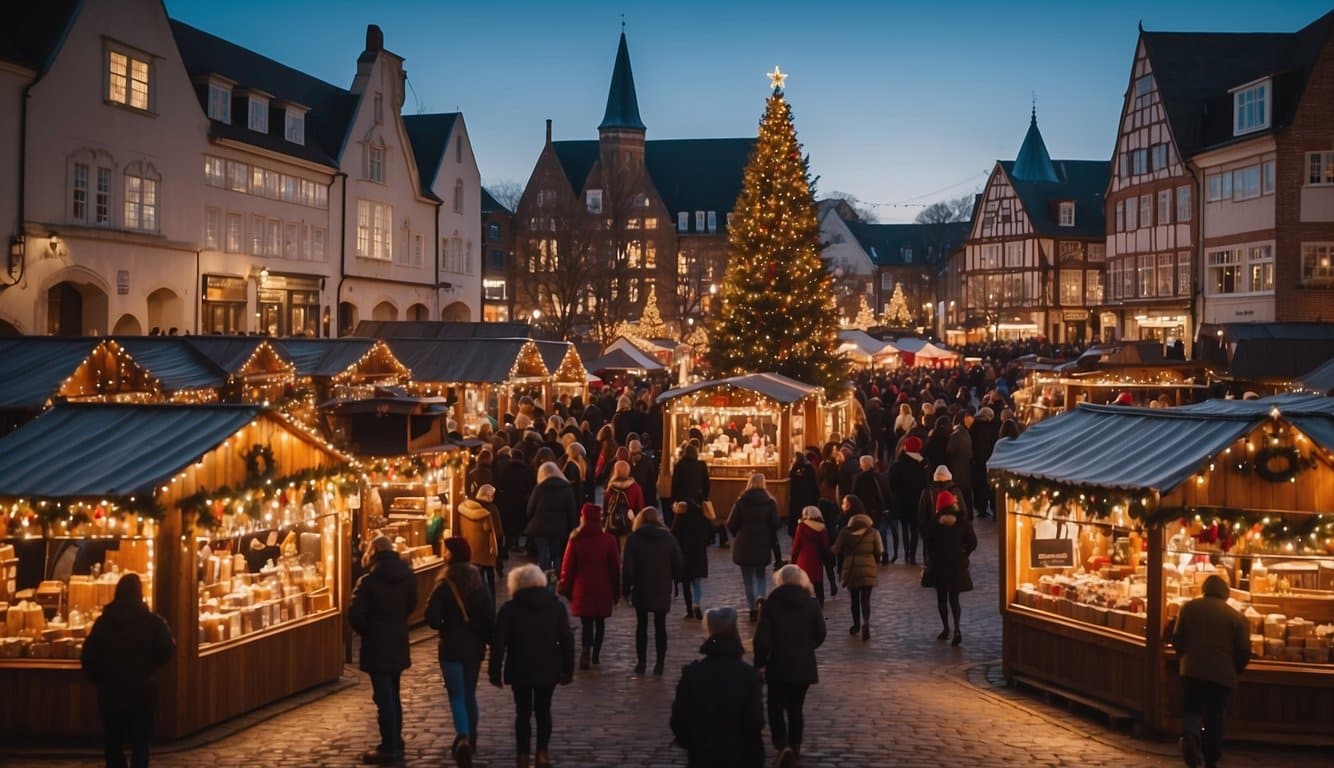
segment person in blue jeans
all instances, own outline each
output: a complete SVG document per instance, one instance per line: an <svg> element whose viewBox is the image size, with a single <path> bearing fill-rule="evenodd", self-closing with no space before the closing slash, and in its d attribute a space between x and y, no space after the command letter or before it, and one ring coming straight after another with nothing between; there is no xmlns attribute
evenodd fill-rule
<svg viewBox="0 0 1334 768"><path fill-rule="evenodd" d="M393 548L389 538L380 533L374 537L367 553L366 572L356 584L348 611L349 624L361 637L360 668L370 676L380 735L380 743L363 754L361 761L372 764L397 763L402 757L405 746L402 736L402 710L400 692L400 678L403 671L411 666L407 619L417 606L416 576Z"/></svg>
<svg viewBox="0 0 1334 768"><path fill-rule="evenodd" d="M744 491L733 506L726 527L733 534L732 555L733 562L740 567L749 613L749 620L753 622L758 618L757 599L762 599L767 590L766 574L772 553L777 554L777 534L781 525L776 500L767 490L765 475L756 472L750 478Z"/></svg>
<svg viewBox="0 0 1334 768"><path fill-rule="evenodd" d="M470 768L476 748L479 714L476 691L485 648L491 637L494 621L494 612L491 594L478 568L471 564L471 548L466 538L452 537L442 542L447 565L432 592L427 604L426 619L428 625L439 633L438 656L452 714L456 735L450 752L459 767Z"/></svg>
<svg viewBox="0 0 1334 768"><path fill-rule="evenodd" d="M527 508L528 522L523 532L536 544L538 566L550 576L551 583L560 572L565 545L570 534L579 524L578 508L573 488L558 465L553 462L545 462L538 468L537 477L538 482L529 498Z"/></svg>

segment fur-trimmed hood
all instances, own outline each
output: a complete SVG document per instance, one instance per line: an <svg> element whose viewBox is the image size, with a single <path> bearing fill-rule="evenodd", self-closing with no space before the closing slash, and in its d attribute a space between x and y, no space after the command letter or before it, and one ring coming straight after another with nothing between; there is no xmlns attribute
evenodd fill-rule
<svg viewBox="0 0 1334 768"><path fill-rule="evenodd" d="M845 528L849 535L861 536L874 528L874 524L871 518L865 514L855 514L849 520Z"/></svg>
<svg viewBox="0 0 1334 768"><path fill-rule="evenodd" d="M461 516L473 521L483 521L493 513L488 507L477 501L472 499L465 499L459 506L458 511Z"/></svg>

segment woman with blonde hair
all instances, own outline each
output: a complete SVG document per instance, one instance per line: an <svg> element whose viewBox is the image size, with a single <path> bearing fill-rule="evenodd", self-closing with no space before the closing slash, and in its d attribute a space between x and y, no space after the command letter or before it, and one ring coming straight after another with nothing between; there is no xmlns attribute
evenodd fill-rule
<svg viewBox="0 0 1334 768"><path fill-rule="evenodd" d="M537 483L530 496L527 507L527 523L524 532L536 545L538 565L545 571L552 572L552 582L561 569L561 560L568 537L578 524L578 507L572 486L558 465L549 461L538 466Z"/></svg>
<svg viewBox="0 0 1334 768"><path fill-rule="evenodd" d="M643 507L635 519L633 532L628 538L624 548L621 583L624 594L636 610L636 632L635 636L637 660L634 670L636 674L644 674L646 664L648 615L652 613L655 633L655 663L652 674L663 675L667 642L665 618L672 602L674 585L683 572L683 558L679 545L663 524L661 513L654 507Z"/></svg>
<svg viewBox="0 0 1334 768"><path fill-rule="evenodd" d="M766 589L765 569L770 562L770 554L776 547L778 531L781 525L776 501L766 488L765 475L755 472L747 483L747 488L734 504L726 526L733 536L732 561L741 568L750 621L755 621L758 615L757 599L762 599Z"/></svg>
<svg viewBox="0 0 1334 768"><path fill-rule="evenodd" d="M591 498L591 484L589 480L588 466L584 447L576 440L572 439L566 443L563 466L566 479L570 482L575 494L576 502L583 503Z"/></svg>

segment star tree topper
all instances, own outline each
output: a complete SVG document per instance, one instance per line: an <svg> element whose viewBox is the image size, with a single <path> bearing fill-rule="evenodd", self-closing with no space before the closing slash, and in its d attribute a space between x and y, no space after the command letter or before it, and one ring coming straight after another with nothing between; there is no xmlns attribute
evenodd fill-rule
<svg viewBox="0 0 1334 768"><path fill-rule="evenodd" d="M771 82L771 87L775 90L783 89L784 82L788 76L788 74L782 72L776 64L774 71L770 73L766 73Z"/></svg>

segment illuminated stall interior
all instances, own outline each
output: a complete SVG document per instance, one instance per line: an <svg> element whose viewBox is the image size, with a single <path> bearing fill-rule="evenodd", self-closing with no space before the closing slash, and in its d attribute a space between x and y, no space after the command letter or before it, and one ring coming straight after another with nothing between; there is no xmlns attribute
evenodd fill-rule
<svg viewBox="0 0 1334 768"><path fill-rule="evenodd" d="M548 401L551 376L538 346L530 339L463 338L438 339L389 339L388 345L398 359L413 372L408 389L414 395L448 398L453 415L447 430L465 436L476 436L485 424L490 430L503 423L503 415L517 413L520 399L526 395L540 397L544 403Z"/></svg>
<svg viewBox="0 0 1334 768"><path fill-rule="evenodd" d="M357 493L361 477L333 447L282 416L253 406L117 405L68 405L58 405L0 442L0 615L0 736L36 741L87 738L97 733L96 695L79 668L81 644L124 573L140 573L148 603L167 620L178 646L160 681L157 734L175 738L236 716L309 687L338 678L342 670L342 607L349 584L349 557L345 499Z"/></svg>
<svg viewBox="0 0 1334 768"><path fill-rule="evenodd" d="M275 404L281 402L294 386L295 367L275 346L275 342L259 337L235 336L192 336L185 338L188 344L223 371L228 377L220 399L226 402L266 403Z"/></svg>
<svg viewBox="0 0 1334 768"><path fill-rule="evenodd" d="M567 403L577 396L587 400L589 371L585 367L575 346L569 342L534 340L542 356L544 364L551 373L549 390L551 400L565 399ZM544 400L545 407L550 412L550 402Z"/></svg>
<svg viewBox="0 0 1334 768"><path fill-rule="evenodd" d="M157 379L164 395L169 402L187 404L217 403L228 381L228 373L192 346L189 337L155 336L134 336L130 337L117 337L116 342Z"/></svg>
<svg viewBox="0 0 1334 768"><path fill-rule="evenodd" d="M1167 733L1175 730L1180 705L1174 650L1164 642L1183 603L1199 595L1205 578L1217 573L1231 585L1231 604L1250 621L1252 662L1229 702L1229 732L1243 738L1280 741L1324 733L1334 718L1334 426L1334 399L1297 394L1256 400L1211 400L1190 406L1157 409L1085 405L1031 427L1017 439L998 442L990 467L1009 510L1000 525L1004 669L1007 679L1092 700Z"/></svg>
<svg viewBox="0 0 1334 768"><path fill-rule="evenodd" d="M0 433L6 432L27 421L57 400L85 402L153 402L163 398L158 381L115 340L89 338L29 337L0 338Z"/></svg>
<svg viewBox="0 0 1334 768"><path fill-rule="evenodd" d="M286 359L294 363L298 389L312 390L317 403L333 398L342 399L373 396L377 387L404 385L410 379L410 371L393 354L388 345L381 341L361 338L317 339L294 338L274 341Z"/></svg>

